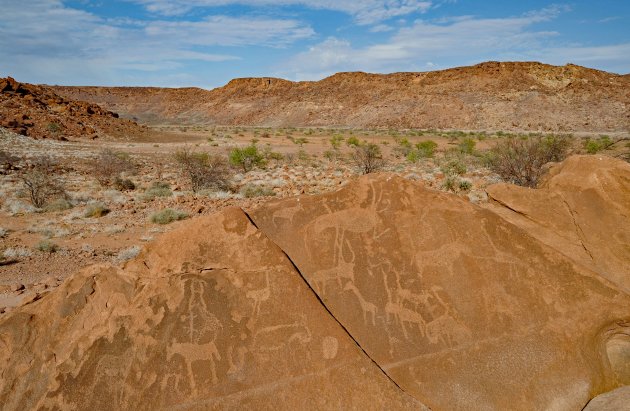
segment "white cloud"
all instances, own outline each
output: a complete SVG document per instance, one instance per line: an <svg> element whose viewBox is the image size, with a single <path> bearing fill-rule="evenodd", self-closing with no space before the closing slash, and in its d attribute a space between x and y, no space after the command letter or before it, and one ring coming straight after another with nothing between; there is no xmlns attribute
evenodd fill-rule
<svg viewBox="0 0 630 411"><path fill-rule="evenodd" d="M551 31L535 30L533 26L537 23L550 21L566 10L564 6L554 6L519 16L502 18L478 18L471 16L453 17L436 21L417 20L413 25L399 29L386 42L362 47L354 47L350 42L336 38L330 38L295 56L278 74L295 79L317 79L341 71L363 71L386 72L407 70L412 71L426 69L428 62L437 67L447 67L455 65L470 64L492 59L501 60L523 60L538 56L545 61L558 61L552 57L557 52L559 56L561 48L552 48L550 45L558 33ZM603 62L606 53L612 55L623 50L615 48L605 53L600 48L601 54L595 53L591 63ZM580 61L580 54L588 55L588 50L582 52L578 47L575 51L574 60ZM616 55L622 60L628 62L630 53Z"/></svg>
<svg viewBox="0 0 630 411"><path fill-rule="evenodd" d="M22 0L4 0L0 17L0 54L2 62L0 76L10 75L36 82L81 83L95 82L113 84L120 83L120 70L130 70L155 72L180 68L190 61L206 62L220 62L241 59L229 53L217 53L215 46L256 46L283 47L294 41L312 36L314 32L309 26L295 20L274 18L213 16L200 21L142 21L126 19L107 20L87 12L67 7L59 0L30 0L27 8Z"/></svg>
<svg viewBox="0 0 630 411"><path fill-rule="evenodd" d="M425 0L363 0L359 1L353 0L126 0L144 5L150 12L166 15L182 15L196 8L224 6L231 5L242 5L258 7L263 6L286 6L297 5L315 9L322 9L342 12L353 16L359 24L370 24L391 18L416 13L423 13L429 10L433 5L433 1Z"/></svg>

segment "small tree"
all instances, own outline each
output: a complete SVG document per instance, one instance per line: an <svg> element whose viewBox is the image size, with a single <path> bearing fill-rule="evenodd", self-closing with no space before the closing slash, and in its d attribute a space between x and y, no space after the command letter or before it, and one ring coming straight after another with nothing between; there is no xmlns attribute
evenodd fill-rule
<svg viewBox="0 0 630 411"><path fill-rule="evenodd" d="M355 164L360 170L362 174L367 174L375 172L381 169L385 166L385 160L382 155L379 146L370 142L369 144L362 144L356 147L354 152L353 159Z"/></svg>
<svg viewBox="0 0 630 411"><path fill-rule="evenodd" d="M521 186L536 187L540 178L544 172L543 166L547 163L555 161L560 161L566 158L570 144L569 137L552 135L545 137L539 137L527 139L511 138L498 143L489 153L489 167L505 180Z"/></svg>
<svg viewBox="0 0 630 411"><path fill-rule="evenodd" d="M28 193L29 199L33 205L38 208L42 208L51 200L58 198L63 198L67 197L63 184L55 177L55 171L56 165L50 157L42 156L35 159L32 168L19 174L19 177Z"/></svg>
<svg viewBox="0 0 630 411"><path fill-rule="evenodd" d="M133 174L136 173L136 166L131 160L128 154L114 151L110 149L102 149L92 164L92 173L99 183L104 187L114 185L117 181L121 181L123 173Z"/></svg>
<svg viewBox="0 0 630 411"><path fill-rule="evenodd" d="M416 162L422 158L429 158L433 156L437 147L437 143L431 140L428 140L417 143L415 147L416 149L409 152L406 157L407 157L408 161L412 162Z"/></svg>
<svg viewBox="0 0 630 411"><path fill-rule="evenodd" d="M187 149L179 150L175 155L175 159L186 177L194 193L203 189L209 189L228 190L230 187L231 172L230 167L225 158L207 153L194 153Z"/></svg>
<svg viewBox="0 0 630 411"><path fill-rule="evenodd" d="M329 140L330 143L332 148L335 150L339 150L344 139L344 137L343 136L339 134L334 134Z"/></svg>
<svg viewBox="0 0 630 411"><path fill-rule="evenodd" d="M239 167L245 172L252 170L255 167L265 166L266 162L264 155L260 152L255 144L252 144L243 148L234 148L229 155L229 160L232 165Z"/></svg>

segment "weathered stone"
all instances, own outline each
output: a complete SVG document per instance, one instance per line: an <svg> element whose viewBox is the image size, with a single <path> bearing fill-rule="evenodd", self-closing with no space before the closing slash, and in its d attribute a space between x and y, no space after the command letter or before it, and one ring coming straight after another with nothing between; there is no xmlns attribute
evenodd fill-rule
<svg viewBox="0 0 630 411"><path fill-rule="evenodd" d="M218 214L189 222L181 230L165 236L123 269L101 266L89 268L69 279L50 295L9 314L0 321L0 400L3 410L48 409L74 410L155 409L205 410L210 409L423 409L419 402L398 389L362 351L322 305L282 252L254 227L240 209L230 209Z"/></svg>

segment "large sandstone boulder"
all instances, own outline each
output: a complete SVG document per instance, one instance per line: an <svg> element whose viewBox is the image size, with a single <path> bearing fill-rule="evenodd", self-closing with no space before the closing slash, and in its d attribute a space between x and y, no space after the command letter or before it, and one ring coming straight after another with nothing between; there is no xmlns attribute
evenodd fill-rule
<svg viewBox="0 0 630 411"><path fill-rule="evenodd" d="M490 200L489 208L506 220L522 228L541 242L557 250L614 283L630 294L630 168L625 161L604 156L574 156L551 168L539 189L532 189L506 184L497 184L486 189Z"/></svg>
<svg viewBox="0 0 630 411"><path fill-rule="evenodd" d="M436 410L533 410L580 410L593 395L630 382L630 339L630 299L627 289L600 276L595 264L584 265L581 258L572 259L532 234L494 213L452 195L431 191L396 176L369 176L333 194L276 201L251 214L255 224L286 252L333 314L366 351L400 387ZM611 177L597 187L601 195L616 203L587 212L606 222L602 233L617 220L622 228L630 214L626 176L630 168L626 163L614 163L615 172L600 172ZM617 238L619 246L611 267L626 267L615 274L622 277L630 264L627 235L612 228L609 233ZM593 194L571 186L567 208L574 204L583 216ZM573 166L574 162L590 164L590 159L578 158L569 160L565 168L583 170L585 176L571 175L583 181L592 168ZM588 243L595 253L607 254L605 242ZM555 179L563 178L561 169Z"/></svg>
<svg viewBox="0 0 630 411"><path fill-rule="evenodd" d="M432 191L419 184L388 174L363 177L332 194L274 201L248 213L236 208L190 222L163 237L122 268L97 265L69 278L59 288L0 318L0 403L3 410L48 409L70 410L129 409L362 409L503 410L581 410L593 397L630 383L630 296L626 283L630 258L623 231L629 215L628 164L578 156L553 169L543 188L504 198L521 190L505 186L488 189L495 202L484 209L453 195ZM547 214L525 204L547 194L551 199ZM574 218L570 221L552 206L557 195ZM609 257L606 242L591 240L592 236L607 237L615 248ZM513 215L524 209L534 222L524 223ZM564 220L583 234L564 235ZM586 222L594 214L605 223L599 228ZM606 198L606 206L592 212L590 205L598 206ZM569 184L574 179L589 183Z"/></svg>
<svg viewBox="0 0 630 411"><path fill-rule="evenodd" d="M401 391L363 352L321 304L282 252L251 224L241 210L231 209L213 216L195 220L177 232L165 236L123 270L110 267L93 267L69 279L57 290L11 314L0 322L0 400L1 410L145 410L168 409L191 410L228 409L424 409L418 401Z"/></svg>

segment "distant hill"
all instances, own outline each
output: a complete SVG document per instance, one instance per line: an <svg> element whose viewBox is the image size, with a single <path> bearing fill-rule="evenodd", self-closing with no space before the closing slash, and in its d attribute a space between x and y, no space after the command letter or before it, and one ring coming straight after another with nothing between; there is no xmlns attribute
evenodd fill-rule
<svg viewBox="0 0 630 411"><path fill-rule="evenodd" d="M281 126L332 126L365 127L575 131L630 131L630 76L624 76L573 65L555 66L532 62L488 62L472 66L431 72L390 74L340 73L316 82L294 82L273 78L248 78L232 80L225 86L211 90L192 88L82 87L52 87L63 97L96 103L125 117L149 124L199 124Z"/></svg>
<svg viewBox="0 0 630 411"><path fill-rule="evenodd" d="M99 105L62 97L48 87L21 83L9 77L0 79L0 126L20 134L37 138L50 138L55 139L108 137L121 139L140 136L149 132L146 126L141 126L131 120L119 118L118 114L103 108Z"/></svg>

